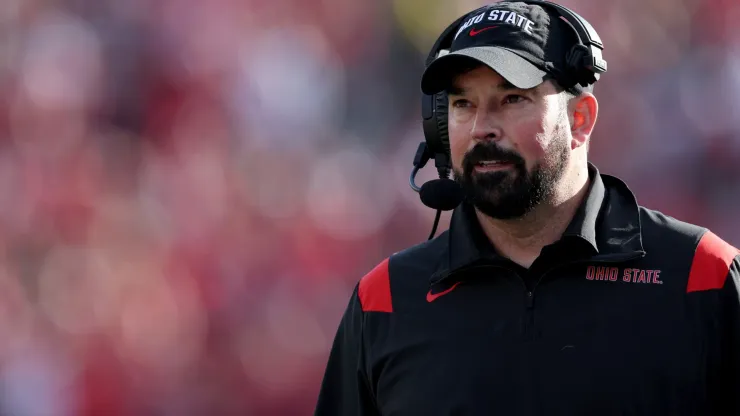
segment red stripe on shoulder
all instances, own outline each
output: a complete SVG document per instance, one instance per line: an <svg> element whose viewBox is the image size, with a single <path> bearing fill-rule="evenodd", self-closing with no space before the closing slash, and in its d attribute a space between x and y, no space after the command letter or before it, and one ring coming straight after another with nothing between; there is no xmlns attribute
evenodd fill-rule
<svg viewBox="0 0 740 416"><path fill-rule="evenodd" d="M389 259L387 258L378 265L360 280L358 294L361 305L363 311L368 312L372 311L377 312L392 312L392 307L389 272Z"/></svg>
<svg viewBox="0 0 740 416"><path fill-rule="evenodd" d="M697 247L692 264L687 287L687 292L692 292L709 290L722 288L728 275L731 264L733 260L740 252L735 248L710 231L707 231L702 237Z"/></svg>

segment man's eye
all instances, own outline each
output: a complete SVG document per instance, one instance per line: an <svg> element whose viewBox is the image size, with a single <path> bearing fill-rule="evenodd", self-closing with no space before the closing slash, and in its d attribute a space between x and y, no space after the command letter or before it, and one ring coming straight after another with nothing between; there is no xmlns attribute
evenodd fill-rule
<svg viewBox="0 0 740 416"><path fill-rule="evenodd" d="M452 106L456 108L466 108L470 106L470 102L468 100L462 99L457 99L452 102Z"/></svg>
<svg viewBox="0 0 740 416"><path fill-rule="evenodd" d="M504 102L504 103L509 104L514 104L524 100L524 97L520 95L516 95L512 94L505 97Z"/></svg>

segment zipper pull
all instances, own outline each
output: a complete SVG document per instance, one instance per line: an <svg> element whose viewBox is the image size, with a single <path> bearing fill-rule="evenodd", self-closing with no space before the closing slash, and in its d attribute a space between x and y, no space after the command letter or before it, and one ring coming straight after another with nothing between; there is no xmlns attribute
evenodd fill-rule
<svg viewBox="0 0 740 416"><path fill-rule="evenodd" d="M533 291L527 291L526 298L526 305L528 309L532 309L533 307L534 298L533 297Z"/></svg>

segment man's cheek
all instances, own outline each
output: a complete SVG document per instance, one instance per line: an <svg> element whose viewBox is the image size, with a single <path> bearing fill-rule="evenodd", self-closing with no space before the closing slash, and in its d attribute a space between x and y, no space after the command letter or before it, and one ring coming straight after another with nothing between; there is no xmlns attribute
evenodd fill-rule
<svg viewBox="0 0 740 416"><path fill-rule="evenodd" d="M528 142L520 143L515 150L524 161L526 166L528 170L533 167L536 162L544 159L547 155L546 147L543 147L543 144L538 140L532 140Z"/></svg>
<svg viewBox="0 0 740 416"><path fill-rule="evenodd" d="M464 155L460 155L459 157L455 157L453 156L452 162L453 168L461 172L464 170Z"/></svg>
<svg viewBox="0 0 740 416"><path fill-rule="evenodd" d="M466 154L466 147L462 143L455 141L450 141L451 149L451 156L453 167L460 169L462 168L464 158Z"/></svg>

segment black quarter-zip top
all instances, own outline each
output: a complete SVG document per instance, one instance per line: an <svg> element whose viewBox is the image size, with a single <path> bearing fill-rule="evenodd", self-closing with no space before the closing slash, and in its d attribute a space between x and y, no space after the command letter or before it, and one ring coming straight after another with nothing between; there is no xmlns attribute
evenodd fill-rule
<svg viewBox="0 0 740 416"><path fill-rule="evenodd" d="M472 207L464 203L454 211L449 229L432 240L391 255L357 282L334 339L315 412L317 416L381 415L386 416L431 415L740 415L740 252L708 229L688 224L640 206L624 183L589 166L590 182L589 193L560 240L544 248L529 269L498 255L479 226Z"/></svg>

